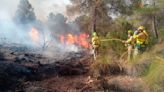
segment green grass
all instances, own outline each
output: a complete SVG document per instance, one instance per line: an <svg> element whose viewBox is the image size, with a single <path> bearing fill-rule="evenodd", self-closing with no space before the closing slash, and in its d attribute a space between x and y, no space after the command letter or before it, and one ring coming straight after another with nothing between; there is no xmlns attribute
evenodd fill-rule
<svg viewBox="0 0 164 92"><path fill-rule="evenodd" d="M150 88L152 91L153 92L163 92L164 88L164 72L163 74L164 69L164 65L163 61L157 60L155 61L151 64L150 68L147 73L145 77L144 78L147 84L148 83L150 87Z"/></svg>
<svg viewBox="0 0 164 92"><path fill-rule="evenodd" d="M159 44L155 46L154 46L147 52L146 52L140 56L139 57L136 61L134 61L128 62L126 66L128 67L128 65L129 65L135 68L136 70L135 74L133 74L137 77L141 77L146 83L149 87L150 88L150 92L163 92L164 88L164 56L163 51L164 53L163 45L164 47L164 42Z"/></svg>
<svg viewBox="0 0 164 92"><path fill-rule="evenodd" d="M161 40L162 38L164 41L164 29L160 29L159 31L158 29L158 33Z"/></svg>
<svg viewBox="0 0 164 92"><path fill-rule="evenodd" d="M157 7L145 7L143 8L142 8L135 10L139 13L154 13L159 10Z"/></svg>
<svg viewBox="0 0 164 92"><path fill-rule="evenodd" d="M164 69L164 59L163 55L164 57L163 53L159 54L159 51L164 51L163 47L164 45L164 43L154 46L155 47L151 49L154 49L148 52L150 53L146 53L146 55L143 55L142 60L140 61L145 61L144 58L146 59L149 58L150 62L151 62L148 68L144 68L144 72L141 73L143 78L150 88L151 92L163 92L164 88L164 71L163 73ZM147 55L148 54L150 55Z"/></svg>

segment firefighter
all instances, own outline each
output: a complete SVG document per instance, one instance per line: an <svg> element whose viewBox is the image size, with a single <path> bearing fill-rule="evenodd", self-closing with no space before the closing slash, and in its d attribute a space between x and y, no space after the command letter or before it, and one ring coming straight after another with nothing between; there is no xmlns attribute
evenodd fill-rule
<svg viewBox="0 0 164 92"><path fill-rule="evenodd" d="M94 58L96 61L96 57L98 53L98 50L100 46L100 40L96 32L93 32L92 37L92 46L94 54Z"/></svg>
<svg viewBox="0 0 164 92"><path fill-rule="evenodd" d="M122 42L125 43L126 47L127 45L128 51L128 61L131 61L133 57L133 52L135 41L133 37L133 31L132 30L128 30L128 39L125 41Z"/></svg>
<svg viewBox="0 0 164 92"><path fill-rule="evenodd" d="M134 38L136 42L134 52L134 54L135 58L138 54L142 54L146 49L146 47L148 43L148 36L149 36L147 32L146 31L144 26L140 26L138 29L138 34L134 34L133 37Z"/></svg>

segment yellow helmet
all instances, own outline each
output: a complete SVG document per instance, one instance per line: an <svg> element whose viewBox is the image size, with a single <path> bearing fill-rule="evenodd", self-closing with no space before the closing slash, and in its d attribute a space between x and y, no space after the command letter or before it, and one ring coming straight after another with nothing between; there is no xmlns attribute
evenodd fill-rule
<svg viewBox="0 0 164 92"><path fill-rule="evenodd" d="M141 26L137 29L140 30L144 30L146 28L143 26Z"/></svg>
<svg viewBox="0 0 164 92"><path fill-rule="evenodd" d="M132 30L128 30L129 35L130 34L133 34L133 31Z"/></svg>
<svg viewBox="0 0 164 92"><path fill-rule="evenodd" d="M97 33L95 32L93 32L92 36L97 36Z"/></svg>

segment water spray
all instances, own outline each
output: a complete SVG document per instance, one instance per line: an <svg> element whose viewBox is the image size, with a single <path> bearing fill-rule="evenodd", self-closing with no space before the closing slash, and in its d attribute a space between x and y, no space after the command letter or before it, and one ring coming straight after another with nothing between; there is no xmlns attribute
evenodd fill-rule
<svg viewBox="0 0 164 92"><path fill-rule="evenodd" d="M115 38L111 39L105 39L101 40L101 42L114 41L118 41L123 43L123 40Z"/></svg>
<svg viewBox="0 0 164 92"><path fill-rule="evenodd" d="M117 38L114 38L110 39L104 39L100 41L102 42L115 41L120 41L118 42L124 43L123 40ZM124 52L121 56L120 59L121 61L126 54L127 56L128 51Z"/></svg>

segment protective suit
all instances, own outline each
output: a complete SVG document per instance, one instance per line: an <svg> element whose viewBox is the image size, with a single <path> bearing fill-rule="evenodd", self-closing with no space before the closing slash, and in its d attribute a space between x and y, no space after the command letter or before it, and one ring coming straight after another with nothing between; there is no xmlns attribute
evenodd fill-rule
<svg viewBox="0 0 164 92"><path fill-rule="evenodd" d="M95 60L98 53L98 50L100 46L100 41L99 37L98 37L96 32L94 32L92 38L92 46L94 54L94 58Z"/></svg>
<svg viewBox="0 0 164 92"><path fill-rule="evenodd" d="M142 53L146 50L146 46L148 43L148 34L143 26L140 26L138 29L138 31L139 33L133 36L135 37L133 37L136 41L134 53L135 56Z"/></svg>
<svg viewBox="0 0 164 92"><path fill-rule="evenodd" d="M131 61L133 58L133 52L135 41L133 37L133 31L132 30L128 30L128 39L126 41L122 41L126 44L128 51L128 61Z"/></svg>

